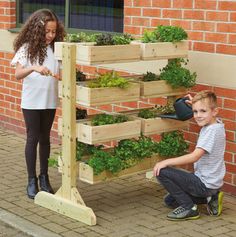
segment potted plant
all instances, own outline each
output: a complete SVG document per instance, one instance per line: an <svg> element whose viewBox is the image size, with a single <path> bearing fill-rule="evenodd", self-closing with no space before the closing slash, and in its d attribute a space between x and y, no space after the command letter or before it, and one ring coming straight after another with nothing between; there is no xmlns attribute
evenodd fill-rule
<svg viewBox="0 0 236 237"><path fill-rule="evenodd" d="M95 153L86 161L79 163L79 179L88 183L92 184L106 180L114 179L115 178L136 173L141 171L145 171L153 167L156 162L161 158L156 154L157 148L157 143L146 137L141 137L138 139L129 139L121 140L116 147L108 151L101 150Z"/></svg>
<svg viewBox="0 0 236 237"><path fill-rule="evenodd" d="M158 117L162 114L169 114L174 112L174 109L172 101L168 101L166 105L162 106L157 106L153 108L143 109L138 112L132 113L133 116L138 117L141 121L141 133L145 136L156 134L158 134L175 130L187 128L188 124L188 122L186 121L182 121L170 119L165 119Z"/></svg>
<svg viewBox="0 0 236 237"><path fill-rule="evenodd" d="M127 79L120 76L113 71L98 76L93 80L88 81L79 83L76 87L76 99L79 104L87 106L93 106L121 102L138 100L140 95L140 84L132 82Z"/></svg>
<svg viewBox="0 0 236 237"><path fill-rule="evenodd" d="M78 34L68 35L67 38L68 44L73 44L76 42L80 42L75 44L77 48L76 59L77 62L83 64L99 64L117 62L122 62L135 61L140 60L140 46L131 44L129 43L134 39L128 34L114 35L109 33L95 34L89 35L83 32ZM56 42L55 47L55 56L57 59L61 59L62 43L60 42Z"/></svg>
<svg viewBox="0 0 236 237"><path fill-rule="evenodd" d="M188 43L186 40L188 36L186 32L180 27L174 26L168 26L158 25L155 30L151 31L145 31L141 40L137 41L133 41L132 44L139 44L141 47L141 59L146 60L160 59L181 58L186 57L188 53Z"/></svg>
<svg viewBox="0 0 236 237"><path fill-rule="evenodd" d="M97 144L113 140L117 140L129 138L136 137L140 136L141 126L141 121L138 119L128 117L124 115L112 114L98 114L89 119L82 120L78 120L76 124L77 136L78 141L89 144Z"/></svg>

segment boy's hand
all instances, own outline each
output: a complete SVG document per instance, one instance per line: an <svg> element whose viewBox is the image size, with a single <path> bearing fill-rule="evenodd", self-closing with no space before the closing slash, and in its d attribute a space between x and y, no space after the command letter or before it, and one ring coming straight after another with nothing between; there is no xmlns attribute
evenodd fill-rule
<svg viewBox="0 0 236 237"><path fill-rule="evenodd" d="M153 169L153 175L155 176L159 176L160 170L163 168L167 167L167 164L165 164L165 161L160 161L162 162L157 162Z"/></svg>
<svg viewBox="0 0 236 237"><path fill-rule="evenodd" d="M184 97L188 99L184 101L186 102L186 103L190 105L192 105L192 101L193 97L189 94L188 94Z"/></svg>

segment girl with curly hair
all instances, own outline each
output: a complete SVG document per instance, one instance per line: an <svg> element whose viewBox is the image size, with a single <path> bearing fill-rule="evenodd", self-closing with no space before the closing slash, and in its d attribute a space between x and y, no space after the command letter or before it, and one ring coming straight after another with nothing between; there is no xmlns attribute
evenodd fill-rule
<svg viewBox="0 0 236 237"><path fill-rule="evenodd" d="M39 143L39 156L40 164L39 185L41 190L51 193L54 193L49 181L48 172L48 160L50 153L50 133L54 118L58 101L58 89L59 69L59 63L54 57L54 43L58 41L63 41L65 34L64 27L59 21L56 15L49 9L40 9L31 15L24 25L21 31L14 41L14 47L15 55L11 63L16 67L15 74L17 80L23 80L22 96L21 101L21 107L23 112L26 128L27 140L26 138L25 154L28 177L27 194L29 198L33 199L39 190L38 185L38 180L36 172L37 147Z"/></svg>

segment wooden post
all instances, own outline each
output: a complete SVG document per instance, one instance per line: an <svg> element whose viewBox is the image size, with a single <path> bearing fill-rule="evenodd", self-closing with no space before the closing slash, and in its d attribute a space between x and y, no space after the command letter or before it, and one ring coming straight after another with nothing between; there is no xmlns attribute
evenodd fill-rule
<svg viewBox="0 0 236 237"><path fill-rule="evenodd" d="M62 50L62 118L63 122L62 129L62 163L63 161L62 170L62 185L55 195L47 193L42 191L37 194L35 198L35 203L42 206L72 218L90 225L96 225L96 217L92 209L86 206L76 187L76 162L75 158L76 152L76 114L75 116L76 107L76 44L71 44L63 43Z"/></svg>

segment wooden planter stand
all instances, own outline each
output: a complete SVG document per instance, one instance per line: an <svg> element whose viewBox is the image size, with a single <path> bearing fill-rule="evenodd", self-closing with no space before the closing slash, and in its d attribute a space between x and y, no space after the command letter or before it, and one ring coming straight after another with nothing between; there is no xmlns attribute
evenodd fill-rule
<svg viewBox="0 0 236 237"><path fill-rule="evenodd" d="M146 158L138 163L134 166L121 171L120 172L116 174L112 174L112 173L108 171L104 171L100 174L98 175L94 175L93 168L91 167L87 164L83 162L78 162L79 167L78 171L80 180L86 182L90 184L93 184L105 181L108 181L119 177L123 177L141 172L142 171L146 171L152 169L157 161L161 160L161 158L157 156L153 156L149 158Z"/></svg>
<svg viewBox="0 0 236 237"><path fill-rule="evenodd" d="M80 64L84 64L88 65L99 64L111 63L128 62L136 61L140 60L140 45L131 44L123 45L118 45L96 46L92 44L94 43L89 43L83 42L85 43L67 43L65 44L72 45L76 45L76 62ZM56 44L55 51L55 55L58 60L61 60L62 58L61 50L64 43L58 43L60 44Z"/></svg>
<svg viewBox="0 0 236 237"><path fill-rule="evenodd" d="M88 82L82 82L76 85L76 103L86 106L95 106L114 103L118 103L128 101L134 101L139 99L140 95L140 84L138 83L134 83L130 82L128 88L123 88L125 89L113 87L111 88L90 88L86 86ZM62 84L63 83L59 82L59 96L63 95L62 94Z"/></svg>
<svg viewBox="0 0 236 237"><path fill-rule="evenodd" d="M188 53L188 41L183 41L175 43L168 42L148 43L143 43L139 41L132 41L131 44L140 45L141 47L141 59L144 60L156 60L165 59L182 58L187 57Z"/></svg>
<svg viewBox="0 0 236 237"><path fill-rule="evenodd" d="M140 81L141 90L140 92L140 96L144 98L148 98L166 96L181 95L186 94L187 91L186 88L182 88L174 89L165 81L163 80L159 80L161 81L154 81L144 82Z"/></svg>
<svg viewBox="0 0 236 237"><path fill-rule="evenodd" d="M131 120L126 122L120 123L103 125L99 126L92 126L91 124L91 120L87 119L80 120L76 122L76 136L78 140L79 141L88 144L97 144L113 140L119 140L131 138L138 137L141 135L141 122L140 120L136 118L132 118ZM58 131L59 135L62 135L62 119L58 119Z"/></svg>

